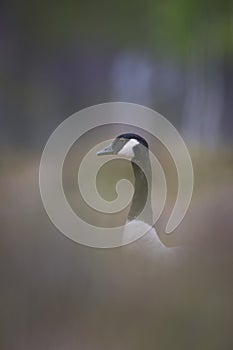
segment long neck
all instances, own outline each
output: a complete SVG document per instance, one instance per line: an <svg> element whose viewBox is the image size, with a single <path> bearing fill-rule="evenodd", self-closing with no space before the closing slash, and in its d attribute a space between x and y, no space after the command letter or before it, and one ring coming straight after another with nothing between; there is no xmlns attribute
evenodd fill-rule
<svg viewBox="0 0 233 350"><path fill-rule="evenodd" d="M136 218L145 222L149 224L152 224L153 217L151 205L151 176L152 178L151 166L149 158L149 154L148 150L138 148L135 152L135 156L132 161L132 165L135 179L135 189L133 197L132 202L128 216L128 220L132 220Z"/></svg>

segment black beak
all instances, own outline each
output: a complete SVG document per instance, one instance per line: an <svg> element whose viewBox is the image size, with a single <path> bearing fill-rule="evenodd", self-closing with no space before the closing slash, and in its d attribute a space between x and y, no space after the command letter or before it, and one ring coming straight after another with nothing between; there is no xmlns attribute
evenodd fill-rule
<svg viewBox="0 0 233 350"><path fill-rule="evenodd" d="M112 144L106 147L102 150L99 151L95 154L100 155L111 155L115 154L115 153L112 147Z"/></svg>

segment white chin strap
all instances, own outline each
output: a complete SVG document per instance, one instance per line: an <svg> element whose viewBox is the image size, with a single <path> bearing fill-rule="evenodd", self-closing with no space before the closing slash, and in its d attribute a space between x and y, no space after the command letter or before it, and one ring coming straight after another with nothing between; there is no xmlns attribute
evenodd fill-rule
<svg viewBox="0 0 233 350"><path fill-rule="evenodd" d="M118 153L118 155L124 156L125 157L131 160L134 156L134 152L133 148L137 145L139 145L139 142L135 139L130 139Z"/></svg>

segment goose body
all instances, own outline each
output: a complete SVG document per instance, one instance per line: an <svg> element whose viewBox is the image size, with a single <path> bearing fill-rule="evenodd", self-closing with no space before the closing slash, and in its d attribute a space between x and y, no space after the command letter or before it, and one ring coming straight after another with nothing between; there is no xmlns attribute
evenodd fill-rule
<svg viewBox="0 0 233 350"><path fill-rule="evenodd" d="M131 161L135 179L135 188L130 209L123 234L122 243L136 240L135 239L136 232L145 232L145 235L137 240L137 246L143 244L144 250L145 248L162 251L169 250L161 241L153 225L153 215L151 205L151 166L149 156L149 147L147 141L139 135L130 133L122 134L116 137L112 143L104 149L98 152L97 155L114 155L123 156Z"/></svg>
<svg viewBox="0 0 233 350"><path fill-rule="evenodd" d="M133 241L135 237L135 232L146 232L144 236L140 238L136 241L136 244L139 249L143 247L143 249L151 250L151 248L154 252L156 250L164 251L168 249L161 241L157 234L156 229L145 222L141 220L133 219L135 220L127 221L126 223L123 234L123 244L126 240L126 242Z"/></svg>

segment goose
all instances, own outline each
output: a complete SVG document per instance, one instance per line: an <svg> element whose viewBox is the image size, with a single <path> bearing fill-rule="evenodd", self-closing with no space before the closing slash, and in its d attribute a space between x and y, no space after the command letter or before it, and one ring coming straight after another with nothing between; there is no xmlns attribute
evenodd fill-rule
<svg viewBox="0 0 233 350"><path fill-rule="evenodd" d="M139 243L143 243L143 247L147 246L148 248L153 246L153 251L156 247L160 251L164 252L172 249L165 246L161 241L155 229L152 225L153 215L151 204L151 188L152 176L151 165L149 155L149 146L146 140L142 137L133 133L125 133L116 137L111 144L98 152L97 151L97 156L111 155L122 156L130 160L135 180L134 191L131 204L126 223L125 229L123 235L123 240L133 237L135 230L142 229L147 233L136 241ZM146 210L143 210L144 206Z"/></svg>

